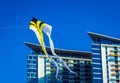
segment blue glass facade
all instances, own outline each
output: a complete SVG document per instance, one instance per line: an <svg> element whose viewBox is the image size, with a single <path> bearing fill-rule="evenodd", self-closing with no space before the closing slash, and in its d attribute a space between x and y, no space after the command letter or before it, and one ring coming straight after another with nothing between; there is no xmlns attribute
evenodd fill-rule
<svg viewBox="0 0 120 83"><path fill-rule="evenodd" d="M93 83L120 83L120 80L117 79L120 79L119 75L118 74L118 73L120 69L120 67L118 65L120 64L118 58L119 60L119 56L118 56L120 53L119 54L118 49L120 49L120 39L115 38L99 34L90 32L87 34L89 34L93 41L92 46L92 63L93 79Z"/></svg>
<svg viewBox="0 0 120 83"><path fill-rule="evenodd" d="M32 53L28 55L28 60L27 65L28 63L27 72L28 76L27 83L92 83L92 69L91 60L92 56L91 58L91 53L87 52L83 52L75 51L64 50L56 49L56 53L61 57L63 58L63 59L67 64L71 70L75 71L78 75L79 76L76 76L68 71L61 63L58 59L51 55L50 49L48 47L47 51L54 59L58 64L59 66L59 76L61 79L62 80L58 80L55 78L56 70L56 69L53 64L49 63L48 59L45 57L42 51L43 50L39 50L38 52L37 48L36 50L37 46L32 44L33 45L29 44L30 47L34 47L32 48L33 52ZM41 71L43 68L44 70L41 73ZM43 74L43 78L42 76ZM40 46L39 47L40 49Z"/></svg>
<svg viewBox="0 0 120 83"><path fill-rule="evenodd" d="M101 48L100 44L96 43L98 44L94 43L92 45L92 65L93 79L93 83L102 83L102 70L101 57Z"/></svg>
<svg viewBox="0 0 120 83"><path fill-rule="evenodd" d="M37 83L38 82L37 75L38 77L38 72L37 61L38 61L37 57L38 59L37 55L28 55L27 60L27 83Z"/></svg>

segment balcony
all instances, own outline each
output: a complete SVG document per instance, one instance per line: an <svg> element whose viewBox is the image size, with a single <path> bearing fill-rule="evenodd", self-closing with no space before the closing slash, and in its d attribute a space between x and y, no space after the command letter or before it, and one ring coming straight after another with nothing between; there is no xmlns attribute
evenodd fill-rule
<svg viewBox="0 0 120 83"><path fill-rule="evenodd" d="M114 72L110 74L113 76L115 76L119 74L115 72Z"/></svg>
<svg viewBox="0 0 120 83"><path fill-rule="evenodd" d="M108 59L111 63L113 60L113 62L117 61L120 62L120 59L118 58L113 57L109 57Z"/></svg>
<svg viewBox="0 0 120 83"><path fill-rule="evenodd" d="M116 71L116 70L120 71L120 68L111 68L111 71Z"/></svg>
<svg viewBox="0 0 120 83"><path fill-rule="evenodd" d="M116 66L120 67L120 64L111 64L111 67L115 67Z"/></svg>
<svg viewBox="0 0 120 83"><path fill-rule="evenodd" d="M116 56L120 57L120 54L110 53L109 56L114 56L112 57Z"/></svg>
<svg viewBox="0 0 120 83"><path fill-rule="evenodd" d="M117 81L119 83L118 81L120 81L120 78L113 77L115 78L110 78L110 81Z"/></svg>

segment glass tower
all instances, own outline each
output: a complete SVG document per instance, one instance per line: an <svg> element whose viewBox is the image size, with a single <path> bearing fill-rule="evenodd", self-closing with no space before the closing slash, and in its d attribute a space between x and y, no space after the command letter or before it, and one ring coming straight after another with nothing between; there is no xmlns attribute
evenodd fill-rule
<svg viewBox="0 0 120 83"><path fill-rule="evenodd" d="M57 80L55 77L56 72L56 68L50 63L49 63L48 59L47 59L42 51L41 46L34 44L26 42L25 44L30 48L31 48L31 52L32 53L28 54L27 59L27 83L93 83L92 80L92 72L91 59L92 57L90 52L77 51L69 50L55 49L55 52L67 63L71 70L76 71L74 72L78 73L78 76L76 76L68 71L60 62L56 57L52 56L52 54L49 47L46 47L47 51L51 56L59 65L59 76L61 79L62 80Z"/></svg>
<svg viewBox="0 0 120 83"><path fill-rule="evenodd" d="M115 38L99 34L91 32L88 32L88 33L92 39L93 40L92 47L92 65L93 79L93 83L120 83L120 39Z"/></svg>

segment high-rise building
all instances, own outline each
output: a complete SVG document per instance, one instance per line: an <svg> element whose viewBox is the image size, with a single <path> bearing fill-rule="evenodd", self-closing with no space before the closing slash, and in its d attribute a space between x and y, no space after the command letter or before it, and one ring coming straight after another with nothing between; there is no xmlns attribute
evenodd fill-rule
<svg viewBox="0 0 120 83"><path fill-rule="evenodd" d="M120 39L116 38L103 35L91 32L88 32L88 33L93 41L92 46L92 62L93 78L93 83L120 83Z"/></svg>
<svg viewBox="0 0 120 83"><path fill-rule="evenodd" d="M92 55L91 57L91 52L79 51L71 50L55 49L55 51L68 65L71 70L75 71L78 75L79 76L76 76L68 71L60 62L59 59L58 59L52 55L52 54L49 47L46 47L48 54L52 56L51 57L59 64L59 74L58 76L62 79L58 80L55 77L56 72L56 68L51 64L45 56L43 52L42 51L41 46L34 44L26 42L25 44L31 49L31 53L29 55L28 53L27 60L27 83L92 83L92 70L91 61Z"/></svg>

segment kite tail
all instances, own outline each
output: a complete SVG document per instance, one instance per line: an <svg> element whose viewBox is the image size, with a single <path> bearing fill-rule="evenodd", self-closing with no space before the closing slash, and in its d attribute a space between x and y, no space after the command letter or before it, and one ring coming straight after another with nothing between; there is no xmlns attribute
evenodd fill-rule
<svg viewBox="0 0 120 83"><path fill-rule="evenodd" d="M52 54L55 56L56 56L57 59L58 57L63 66L67 68L71 73L76 74L77 77L78 74L70 69L64 61L65 60L61 60L63 59L57 55L54 50L54 46L53 42L51 38L51 32L50 28L46 28L46 26L43 30L47 35L49 39L51 50ZM53 60L52 64L53 63L57 68L56 77L57 79L58 73L58 67L57 63Z"/></svg>
<svg viewBox="0 0 120 83"><path fill-rule="evenodd" d="M70 69L66 63L67 62L63 62L65 61L61 59L61 62L64 66L65 67L72 73L76 75L77 77L78 75L78 74Z"/></svg>
<svg viewBox="0 0 120 83"><path fill-rule="evenodd" d="M58 58L59 58L60 62L62 63L64 67L66 67L69 71L77 76L78 74L70 69L63 59L61 57L57 56L57 55L54 51L54 45L52 40L49 34L47 34L50 42L50 46L51 48L52 54Z"/></svg>
<svg viewBox="0 0 120 83"><path fill-rule="evenodd" d="M56 53L54 51L54 45L52 40L49 34L47 34L49 39L51 50L52 54L57 57L58 57Z"/></svg>
<svg viewBox="0 0 120 83"><path fill-rule="evenodd" d="M49 61L54 65L55 65L57 69L56 70L56 75L55 76L57 80L58 80L62 79L58 77L58 72L59 74L58 68L58 64L53 60Z"/></svg>

